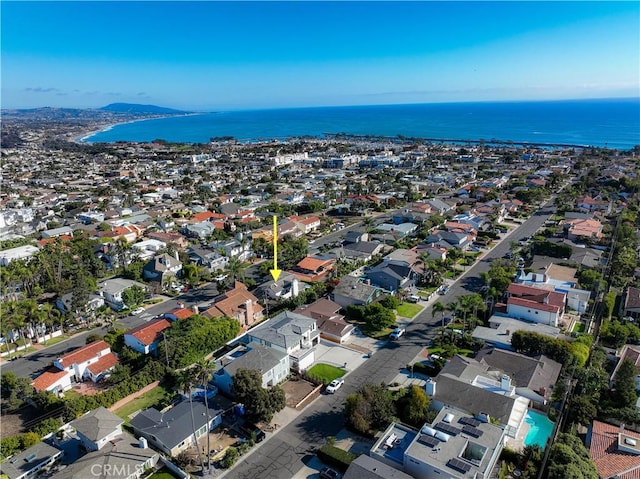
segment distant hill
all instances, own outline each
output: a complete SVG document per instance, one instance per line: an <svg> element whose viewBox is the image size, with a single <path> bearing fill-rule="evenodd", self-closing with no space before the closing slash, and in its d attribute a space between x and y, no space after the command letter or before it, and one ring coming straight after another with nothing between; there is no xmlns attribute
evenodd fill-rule
<svg viewBox="0 0 640 479"><path fill-rule="evenodd" d="M166 114L170 115L181 114L185 114L189 112L152 105L148 105L124 103L113 103L98 109L100 110L118 113L143 114Z"/></svg>

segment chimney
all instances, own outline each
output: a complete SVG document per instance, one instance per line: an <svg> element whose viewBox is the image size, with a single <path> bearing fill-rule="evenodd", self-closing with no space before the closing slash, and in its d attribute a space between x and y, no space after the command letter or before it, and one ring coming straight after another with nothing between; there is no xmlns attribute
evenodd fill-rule
<svg viewBox="0 0 640 479"><path fill-rule="evenodd" d="M148 448L147 439L143 437L140 437L139 440L139 448L143 449L147 449Z"/></svg>
<svg viewBox="0 0 640 479"><path fill-rule="evenodd" d="M179 260L179 255L177 250L175 251L174 252L174 257L178 262Z"/></svg>
<svg viewBox="0 0 640 479"><path fill-rule="evenodd" d="M253 318L254 314L253 309L253 305L252 300L248 299L245 301L246 315L246 324L249 325L253 323Z"/></svg>
<svg viewBox="0 0 640 479"><path fill-rule="evenodd" d="M196 315L199 314L199 307L197 305L193 305L192 308L192 310Z"/></svg>
<svg viewBox="0 0 640 479"><path fill-rule="evenodd" d="M501 378L501 389L505 391L510 391L511 387L511 379L508 375L504 374Z"/></svg>
<svg viewBox="0 0 640 479"><path fill-rule="evenodd" d="M429 378L427 378L425 386L425 391L427 396L434 396L436 391L436 383L433 379Z"/></svg>

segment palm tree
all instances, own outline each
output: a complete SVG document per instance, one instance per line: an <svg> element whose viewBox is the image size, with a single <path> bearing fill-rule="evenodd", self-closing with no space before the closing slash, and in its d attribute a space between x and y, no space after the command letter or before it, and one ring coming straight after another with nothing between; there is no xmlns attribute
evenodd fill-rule
<svg viewBox="0 0 640 479"><path fill-rule="evenodd" d="M437 313L441 313L442 331L442 335L444 335L445 330L444 317L444 313L447 308L446 307L441 301L437 301L433 304L432 309L432 315L435 317Z"/></svg>
<svg viewBox="0 0 640 479"><path fill-rule="evenodd" d="M180 386L187 395L189 400L191 417L192 429L194 443L198 454L202 472L204 472L204 464L202 454L198 442L193 411L192 392L192 387L194 380L194 371L190 369L184 369L179 373L178 381Z"/></svg>
<svg viewBox="0 0 640 479"><path fill-rule="evenodd" d="M244 280L244 273L248 266L248 265L240 260L236 257L231 257L227 265L227 270L232 281L234 281L238 278Z"/></svg>
<svg viewBox="0 0 640 479"><path fill-rule="evenodd" d="M210 420L209 418L208 395L208 382L214 370L208 362L204 361L199 361L195 367L195 376L197 380L202 382L204 387L204 394L205 410L207 425L207 457L208 471L211 472L210 450L211 452L210 443L210 436L208 428Z"/></svg>

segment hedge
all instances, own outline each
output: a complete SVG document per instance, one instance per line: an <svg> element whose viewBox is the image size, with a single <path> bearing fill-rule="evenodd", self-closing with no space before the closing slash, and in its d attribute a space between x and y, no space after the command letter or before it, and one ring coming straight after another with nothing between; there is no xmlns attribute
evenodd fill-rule
<svg viewBox="0 0 640 479"><path fill-rule="evenodd" d="M348 468L352 461L356 459L357 455L331 445L324 445L318 452L318 456L320 460L344 472Z"/></svg>

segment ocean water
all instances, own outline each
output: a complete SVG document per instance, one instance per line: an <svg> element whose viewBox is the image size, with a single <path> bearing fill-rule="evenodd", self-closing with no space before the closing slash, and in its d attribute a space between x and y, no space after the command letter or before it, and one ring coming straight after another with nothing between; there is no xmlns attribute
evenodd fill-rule
<svg viewBox="0 0 640 479"><path fill-rule="evenodd" d="M147 142L162 139L173 142L200 143L208 142L212 137L231 136L241 141L254 141L302 136L321 137L328 133L417 137L435 140L474 140L541 143L552 145L584 145L628 149L640 143L640 98L632 99L615 99L527 102L489 102L299 108L262 110L225 111L140 121L116 125L83 140L89 142L104 142L127 141Z"/></svg>

